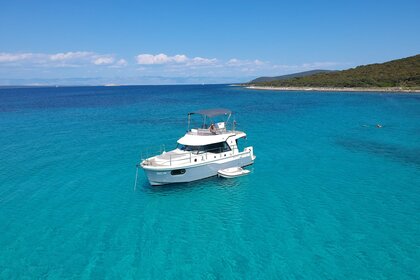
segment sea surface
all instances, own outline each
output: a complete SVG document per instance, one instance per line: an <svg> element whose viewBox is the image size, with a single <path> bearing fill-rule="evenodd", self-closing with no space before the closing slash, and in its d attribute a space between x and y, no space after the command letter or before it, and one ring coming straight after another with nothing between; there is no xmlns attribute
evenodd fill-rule
<svg viewBox="0 0 420 280"><path fill-rule="evenodd" d="M14 88L0 89L0 279L420 279L420 95L410 94L294 92L260 91L222 85L190 86L64 87L52 88ZM169 150L187 129L187 112L211 107L224 107L234 110L239 129L248 133L247 145L253 145L257 158L249 176L228 180L215 177L192 183L155 187L150 187L141 169L136 190L134 186L136 167L143 150L164 143Z"/></svg>

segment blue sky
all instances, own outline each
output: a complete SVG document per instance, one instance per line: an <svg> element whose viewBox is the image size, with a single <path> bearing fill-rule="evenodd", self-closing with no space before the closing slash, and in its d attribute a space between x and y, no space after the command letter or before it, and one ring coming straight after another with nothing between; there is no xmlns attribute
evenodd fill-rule
<svg viewBox="0 0 420 280"><path fill-rule="evenodd" d="M387 61L420 53L420 1L232 1L86 1L6 1L0 0L0 84L162 84L185 83L224 83L245 81L261 75L279 75L314 69L344 69L363 64Z"/></svg>

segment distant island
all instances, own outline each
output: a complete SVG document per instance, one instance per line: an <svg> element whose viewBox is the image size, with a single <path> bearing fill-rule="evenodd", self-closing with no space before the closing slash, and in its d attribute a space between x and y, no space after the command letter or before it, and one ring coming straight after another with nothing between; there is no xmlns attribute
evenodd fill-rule
<svg viewBox="0 0 420 280"><path fill-rule="evenodd" d="M373 64L361 66L346 70L338 71L330 71L320 70L308 71L289 75L274 77L261 77L253 80L245 84L248 88L257 89L300 90L340 91L358 91L362 90L369 91L387 91L420 92L420 55L408 57L379 64Z"/></svg>

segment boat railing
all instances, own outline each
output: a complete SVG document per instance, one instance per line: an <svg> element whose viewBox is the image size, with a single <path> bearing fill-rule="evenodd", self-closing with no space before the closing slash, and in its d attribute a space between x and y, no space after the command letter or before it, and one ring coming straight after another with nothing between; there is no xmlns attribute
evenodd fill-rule
<svg viewBox="0 0 420 280"><path fill-rule="evenodd" d="M149 158L157 154L162 154L165 150L165 144L161 144L161 145L150 146L148 147L144 147L142 151L140 156L142 161Z"/></svg>
<svg viewBox="0 0 420 280"><path fill-rule="evenodd" d="M166 149L173 149L174 145L173 143L177 141L179 139L177 138L165 138L163 142L167 144L159 144L147 146L142 147L140 154L140 158L142 161L157 155L159 155L166 151Z"/></svg>
<svg viewBox="0 0 420 280"><path fill-rule="evenodd" d="M187 133L194 135L214 135L223 134L229 132L235 132L236 126L236 121L233 120L230 124L230 122L220 122L214 123L210 126L207 126L205 123L202 127L189 129Z"/></svg>
<svg viewBox="0 0 420 280"><path fill-rule="evenodd" d="M231 153L233 154L228 156L247 155L252 153L252 149L246 148L240 153L237 145L233 145L230 150L225 150L222 148L217 148L209 150L203 151L190 151L183 155L187 155L180 158L180 155L175 155L169 154L169 159L165 160L160 160L158 165L149 159L145 159L144 165L148 165L169 166L173 166L180 165L184 163L189 163L198 162L201 156L201 161L213 160L222 158L226 158L227 153L233 152Z"/></svg>
<svg viewBox="0 0 420 280"><path fill-rule="evenodd" d="M214 135L218 135L230 132L234 132L234 130L228 130L225 128L215 128L215 130L213 132L209 130L211 129L205 128L198 128L194 129L190 129L188 132L188 134L193 135L207 136Z"/></svg>

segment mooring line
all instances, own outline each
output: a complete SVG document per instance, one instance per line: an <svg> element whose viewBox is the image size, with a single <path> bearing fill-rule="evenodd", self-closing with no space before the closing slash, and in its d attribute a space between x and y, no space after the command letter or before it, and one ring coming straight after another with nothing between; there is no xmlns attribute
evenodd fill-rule
<svg viewBox="0 0 420 280"><path fill-rule="evenodd" d="M138 176L138 168L139 170L138 165L136 165L136 174L135 178L134 191L136 191L137 182Z"/></svg>

